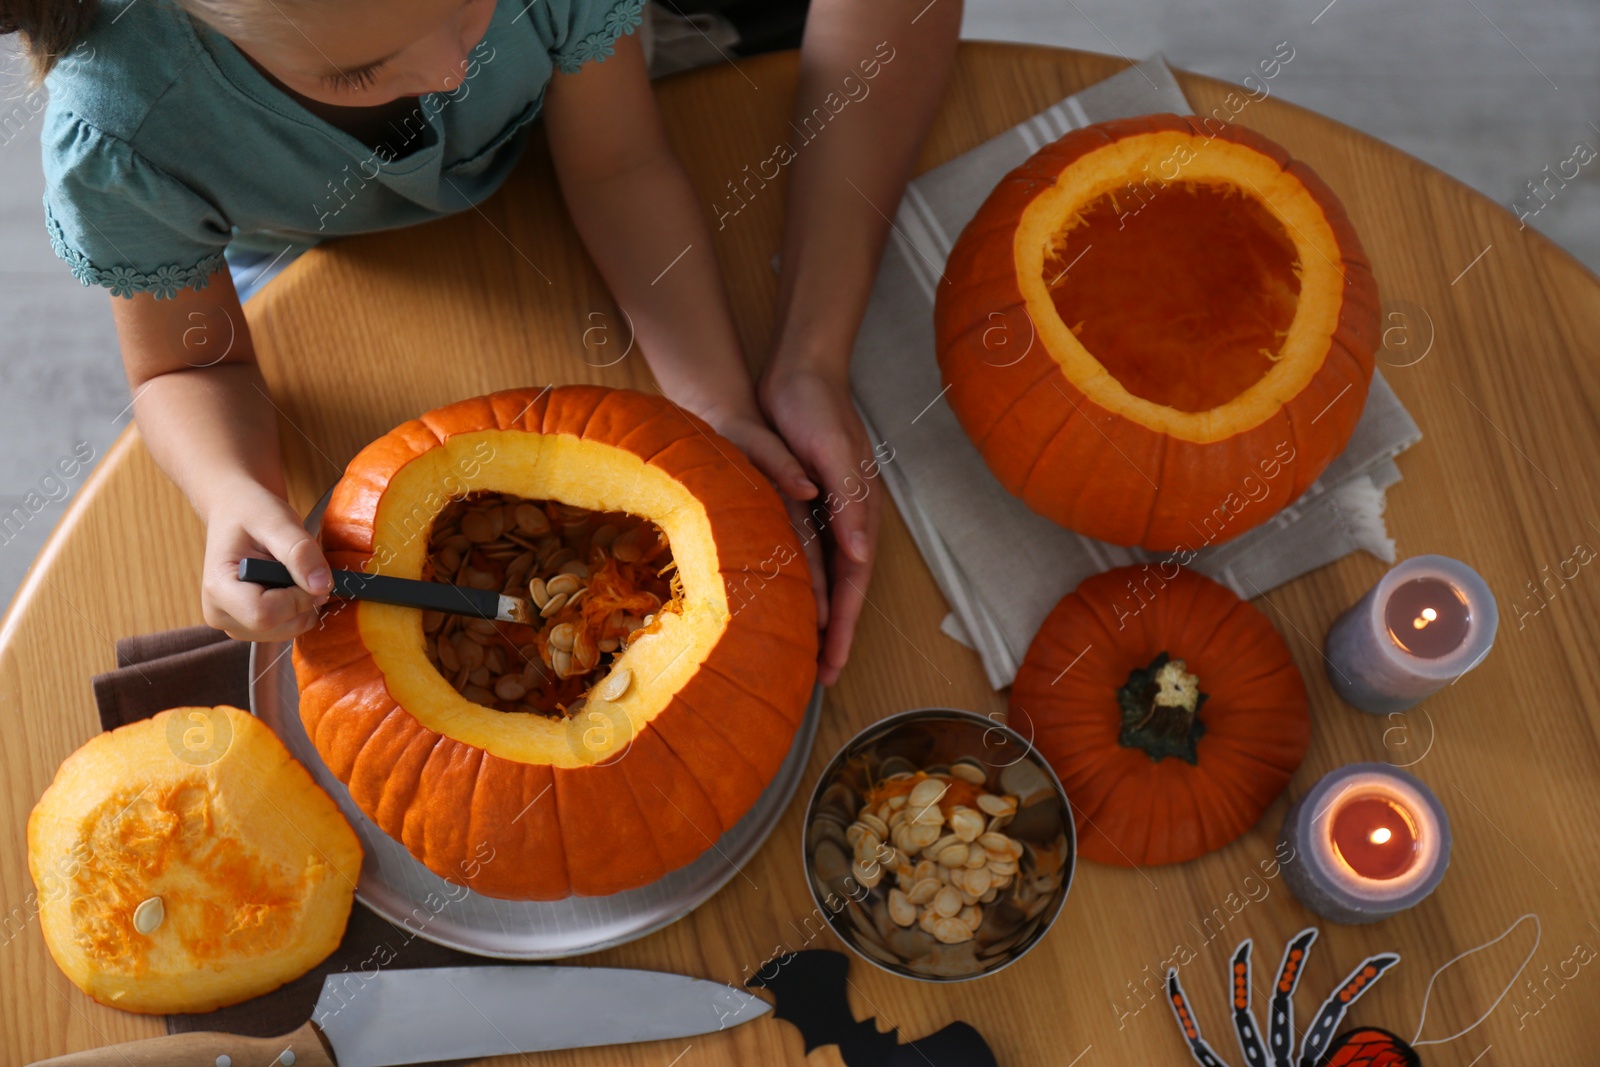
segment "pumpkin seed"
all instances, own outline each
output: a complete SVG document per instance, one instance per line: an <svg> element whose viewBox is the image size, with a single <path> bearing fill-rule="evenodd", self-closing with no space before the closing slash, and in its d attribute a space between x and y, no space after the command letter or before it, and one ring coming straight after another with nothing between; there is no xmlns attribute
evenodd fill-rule
<svg viewBox="0 0 1600 1067"><path fill-rule="evenodd" d="M617 667L596 688L596 694L599 699L609 702L614 702L620 699L628 690L632 681L632 671L626 667Z"/></svg>
<svg viewBox="0 0 1600 1067"><path fill-rule="evenodd" d="M860 816L860 821L875 832L881 838L886 839L889 834L888 824L880 817L867 811Z"/></svg>
<svg viewBox="0 0 1600 1067"><path fill-rule="evenodd" d="M907 894L898 889L893 889L889 891L888 902L888 913L892 921L897 925L903 927L910 927L917 919L917 909L910 900Z"/></svg>
<svg viewBox="0 0 1600 1067"><path fill-rule="evenodd" d="M953 868L963 867L968 858L969 846L961 842L955 842L936 852L935 855L938 862L943 866Z"/></svg>
<svg viewBox="0 0 1600 1067"><path fill-rule="evenodd" d="M907 844L906 851L914 853L921 851L934 843L939 837L941 828L937 825L919 824L914 824L907 829L905 836Z"/></svg>
<svg viewBox="0 0 1600 1067"><path fill-rule="evenodd" d="M1010 855L1010 839L1002 834L990 832L983 834L977 838L977 842L984 850L997 855L1003 854Z"/></svg>
<svg viewBox="0 0 1600 1067"><path fill-rule="evenodd" d="M932 933L935 938L942 943L949 944L959 944L972 939L972 929L958 919L952 918L941 918L933 923Z"/></svg>
<svg viewBox="0 0 1600 1067"><path fill-rule="evenodd" d="M1011 796L1001 797L992 794L984 793L977 798L978 807L985 813L992 816L1014 814L1017 808L1017 799Z"/></svg>
<svg viewBox="0 0 1600 1067"><path fill-rule="evenodd" d="M875 865L867 867L858 862L852 864L851 870L858 883L868 889L875 888L882 879L884 871L881 866Z"/></svg>
<svg viewBox="0 0 1600 1067"><path fill-rule="evenodd" d="M541 578L535 578L529 584L529 595L537 607L542 609L548 605L550 598L545 581Z"/></svg>
<svg viewBox="0 0 1600 1067"><path fill-rule="evenodd" d="M132 916L132 925L137 932L147 936L154 932L163 923L165 916L164 902L160 896L152 896L142 901L135 909Z"/></svg>
<svg viewBox="0 0 1600 1067"><path fill-rule="evenodd" d="M577 634L577 627L570 623L561 623L551 627L546 638L551 646L568 652L572 651Z"/></svg>
<svg viewBox="0 0 1600 1067"><path fill-rule="evenodd" d="M527 690L515 676L503 676L494 685L495 696L502 700L509 702L515 702L521 700L526 694Z"/></svg>
<svg viewBox="0 0 1600 1067"><path fill-rule="evenodd" d="M572 573L563 571L546 582L546 588L552 597L559 594L571 595L581 587L582 583L578 577Z"/></svg>
<svg viewBox="0 0 1600 1067"><path fill-rule="evenodd" d="M523 532L535 536L541 536L550 532L551 526L548 517L542 509L530 503L516 505L514 513L517 528Z"/></svg>
<svg viewBox="0 0 1600 1067"><path fill-rule="evenodd" d="M585 673L593 669L598 664L599 652L594 640L586 629L579 629L572 651L574 660L580 671ZM569 605L573 602L569 600Z"/></svg>
<svg viewBox="0 0 1600 1067"><path fill-rule="evenodd" d="M552 668L558 677L563 679L570 676L572 672L572 658L570 652L556 648L551 648L550 652Z"/></svg>
<svg viewBox="0 0 1600 1067"><path fill-rule="evenodd" d="M555 615L564 607L568 599L566 594L551 596L540 612L541 618L549 618Z"/></svg>
<svg viewBox="0 0 1600 1067"><path fill-rule="evenodd" d="M962 842L973 842L984 832L985 820L979 811L963 806L958 806L952 810L949 819L950 830Z"/></svg>
<svg viewBox="0 0 1600 1067"><path fill-rule="evenodd" d="M946 917L952 917L958 914L963 905L959 891L952 886L947 885L940 889L931 903L932 908L940 915Z"/></svg>
<svg viewBox="0 0 1600 1067"><path fill-rule="evenodd" d="M986 784L988 776L985 770L970 761L960 760L951 764L949 773L974 785L982 786Z"/></svg>

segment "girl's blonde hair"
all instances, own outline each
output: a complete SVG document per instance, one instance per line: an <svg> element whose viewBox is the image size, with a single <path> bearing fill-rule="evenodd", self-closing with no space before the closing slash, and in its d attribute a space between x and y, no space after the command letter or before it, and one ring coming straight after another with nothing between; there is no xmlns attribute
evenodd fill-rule
<svg viewBox="0 0 1600 1067"><path fill-rule="evenodd" d="M98 0L0 0L0 35L16 33L21 36L37 77L41 79L50 72L58 60L73 48L90 27L98 9Z"/></svg>
<svg viewBox="0 0 1600 1067"><path fill-rule="evenodd" d="M0 0L0 36L16 33L21 36L37 79L42 80L89 30L99 9L99 0ZM261 13L247 10L250 6L224 0L175 0L177 6L231 39L262 38L284 27L263 27ZM282 11L292 4L286 0L271 4L280 21L289 26Z"/></svg>

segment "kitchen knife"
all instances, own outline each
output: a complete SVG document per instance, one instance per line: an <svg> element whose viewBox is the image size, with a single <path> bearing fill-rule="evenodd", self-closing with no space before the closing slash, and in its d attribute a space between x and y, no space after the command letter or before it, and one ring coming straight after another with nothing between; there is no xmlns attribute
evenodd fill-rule
<svg viewBox="0 0 1600 1067"><path fill-rule="evenodd" d="M528 599L509 596L489 590L347 570L333 569L332 597L344 599L364 600L508 622L536 624L541 610ZM287 568L277 561L255 558L240 559L238 571L239 580L274 588L292 587L296 584Z"/></svg>
<svg viewBox="0 0 1600 1067"><path fill-rule="evenodd" d="M690 1037L715 1032L758 1018L771 1009L769 1003L726 984L669 973L627 969L538 965L402 969L344 972L327 975L311 1020L293 1033L271 1038L253 1038L214 1032L184 1033L93 1049L35 1063L33 1067L376 1067Z"/></svg>

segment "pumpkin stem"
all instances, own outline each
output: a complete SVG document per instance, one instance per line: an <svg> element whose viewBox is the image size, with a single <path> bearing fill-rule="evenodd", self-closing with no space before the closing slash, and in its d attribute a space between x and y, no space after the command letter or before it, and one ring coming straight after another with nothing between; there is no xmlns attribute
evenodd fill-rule
<svg viewBox="0 0 1600 1067"><path fill-rule="evenodd" d="M1118 701L1124 716L1118 742L1124 747L1140 748L1155 762L1172 755L1194 765L1198 760L1196 745L1207 729L1197 713L1209 694L1200 691L1198 677L1187 671L1185 660L1172 660L1164 650L1146 667L1132 670L1125 685L1118 690Z"/></svg>

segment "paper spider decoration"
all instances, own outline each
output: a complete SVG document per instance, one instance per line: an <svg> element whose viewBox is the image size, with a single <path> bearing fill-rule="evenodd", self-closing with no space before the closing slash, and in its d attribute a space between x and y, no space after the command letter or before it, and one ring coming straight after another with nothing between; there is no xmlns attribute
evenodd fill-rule
<svg viewBox="0 0 1600 1067"><path fill-rule="evenodd" d="M1230 999L1233 1022L1247 1067L1420 1067L1420 1057L1405 1041L1384 1030L1368 1027L1348 1031L1335 1039L1332 1035L1352 1004L1361 997L1384 972L1400 961L1397 953L1384 953L1367 958L1325 999L1302 1038L1298 1061L1294 1057L1293 998L1317 930L1309 927L1298 934L1286 947L1273 990L1265 1047L1253 1009L1249 962L1254 941L1248 938L1237 947L1230 964ZM1174 1014L1195 1060L1203 1067L1227 1067L1204 1039L1174 968L1167 972L1167 989Z"/></svg>

